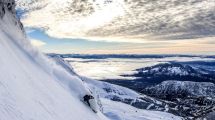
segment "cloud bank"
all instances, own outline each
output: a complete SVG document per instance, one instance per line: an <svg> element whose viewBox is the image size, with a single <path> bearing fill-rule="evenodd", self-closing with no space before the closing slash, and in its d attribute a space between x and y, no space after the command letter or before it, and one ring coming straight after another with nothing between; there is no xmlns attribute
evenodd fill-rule
<svg viewBox="0 0 215 120"><path fill-rule="evenodd" d="M135 42L158 41L181 40L197 39L202 38L215 37L215 0L29 0L18 0L18 8L28 12L21 18L26 27L34 27L43 29L48 35L59 38L85 38L95 40L101 40L121 42Z"/></svg>

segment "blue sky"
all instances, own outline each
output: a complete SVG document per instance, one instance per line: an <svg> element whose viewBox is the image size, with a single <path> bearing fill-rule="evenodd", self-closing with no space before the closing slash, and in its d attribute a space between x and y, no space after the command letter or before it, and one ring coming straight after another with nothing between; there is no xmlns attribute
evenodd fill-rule
<svg viewBox="0 0 215 120"><path fill-rule="evenodd" d="M99 41L93 41L82 39L78 39L60 38L56 38L48 36L44 31L39 29L33 28L26 28L27 33L29 40L35 40L43 42L44 44L40 46L36 46L44 52L50 53L54 52L55 53L87 53L90 51L103 50L114 49L121 46L126 45L128 45L128 43L109 42Z"/></svg>

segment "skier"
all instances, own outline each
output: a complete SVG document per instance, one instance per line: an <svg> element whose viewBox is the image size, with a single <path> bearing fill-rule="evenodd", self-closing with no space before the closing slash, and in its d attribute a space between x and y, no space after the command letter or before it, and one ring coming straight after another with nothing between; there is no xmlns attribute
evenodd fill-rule
<svg viewBox="0 0 215 120"><path fill-rule="evenodd" d="M83 97L85 102L90 106L91 106L89 101L90 99L94 99L95 98L91 95L86 95Z"/></svg>
<svg viewBox="0 0 215 120"><path fill-rule="evenodd" d="M96 106L96 102L93 96L88 94L83 97L84 101L85 102L86 102L91 109L96 113L97 113L98 109L97 104Z"/></svg>

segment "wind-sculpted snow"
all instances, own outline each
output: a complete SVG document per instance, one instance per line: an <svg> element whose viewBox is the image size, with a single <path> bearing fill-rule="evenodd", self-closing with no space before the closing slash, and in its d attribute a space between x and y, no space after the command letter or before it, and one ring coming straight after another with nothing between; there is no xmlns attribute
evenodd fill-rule
<svg viewBox="0 0 215 120"><path fill-rule="evenodd" d="M215 33L215 22L214 24L215 16L215 5L214 0L162 0L164 1L158 0L29 0L31 1L23 0L18 0L19 8L27 12L23 17L23 21L27 27L38 27L43 29L50 35L56 37L66 38L76 37L96 39L102 38L106 40L112 41L115 39L128 42L142 42L146 40L173 40L190 39L201 38L214 37ZM65 29L69 26L70 29Z"/></svg>

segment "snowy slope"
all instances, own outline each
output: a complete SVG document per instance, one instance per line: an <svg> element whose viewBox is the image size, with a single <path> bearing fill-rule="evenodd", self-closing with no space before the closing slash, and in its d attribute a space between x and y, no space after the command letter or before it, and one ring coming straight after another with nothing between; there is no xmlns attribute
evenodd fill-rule
<svg viewBox="0 0 215 120"><path fill-rule="evenodd" d="M138 93L130 89L116 85L100 81L94 80L78 75L77 75L79 78L86 82L87 86L89 86L97 98L101 106L101 110L102 110L104 114L112 120L174 120L180 120L183 118L164 112L159 112L162 111L166 111L164 107L166 106L163 102L150 97L142 94L141 95ZM60 65L73 75L74 73L72 66L62 59L61 57L53 55L51 58L53 58L56 62L56 63ZM142 108L138 109L134 107ZM153 110L159 110L157 111L151 111ZM148 110L143 110L143 109L147 109Z"/></svg>
<svg viewBox="0 0 215 120"><path fill-rule="evenodd" d="M0 0L0 11L2 18L0 18L0 74L0 119L3 120L106 120L106 118L100 113L95 114L90 108L80 101L81 97L86 94L90 94L89 90L86 87L80 79L68 73L62 68L56 65L41 54L36 50L30 46L30 43L26 40L22 27L21 23L16 19L15 14L15 8L13 0Z"/></svg>

